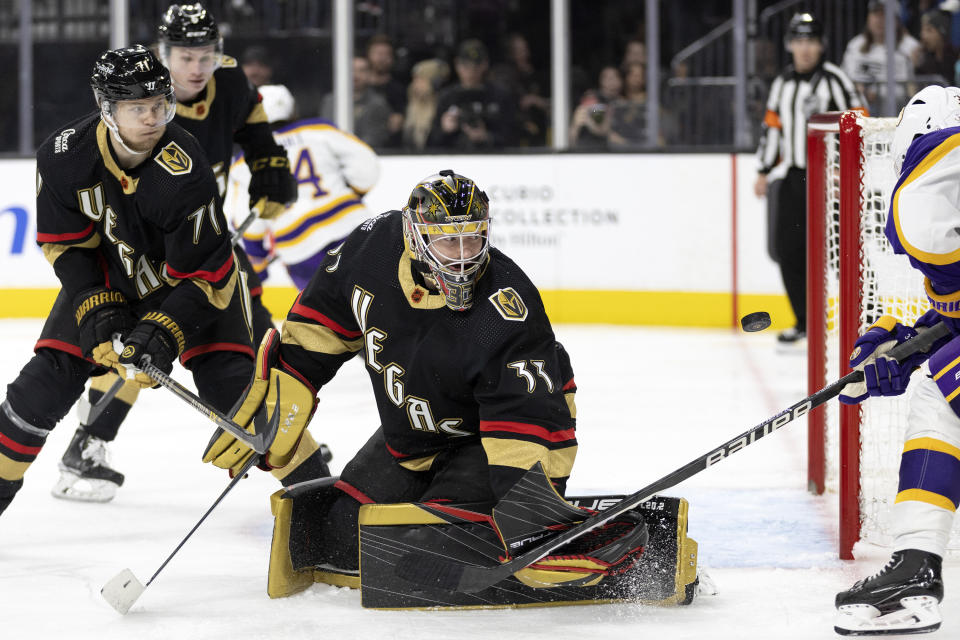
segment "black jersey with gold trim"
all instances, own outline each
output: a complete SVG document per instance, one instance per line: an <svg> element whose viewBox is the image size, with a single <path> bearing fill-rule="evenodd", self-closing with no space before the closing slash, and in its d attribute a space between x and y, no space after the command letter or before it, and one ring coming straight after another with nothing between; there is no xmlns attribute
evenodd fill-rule
<svg viewBox="0 0 960 640"><path fill-rule="evenodd" d="M281 360L317 389L330 380L343 363L360 350L373 385L387 447L400 464L412 470L429 469L434 458L446 450L480 440L488 457L493 491L501 496L534 462L541 461L550 477L562 488L572 468L577 448L572 393L575 387L568 357L556 340L537 289L519 267L500 251L491 248L489 260L477 283L475 302L468 311L453 311L415 275L402 232L402 214L396 210L366 221L326 258L288 314L282 330Z"/></svg>
<svg viewBox="0 0 960 640"><path fill-rule="evenodd" d="M249 82L242 70L237 65L235 59L225 56L223 65L216 70L206 86L197 97L188 102L177 102L175 121L196 137L204 151L217 178L220 195L224 195L235 142L239 144L248 158L285 154L284 148L275 142L257 91Z"/></svg>
<svg viewBox="0 0 960 640"><path fill-rule="evenodd" d="M129 170L120 167L109 140L112 135L97 112L65 126L46 140L37 151L37 240L69 295L100 285L121 291L130 302L143 300L173 316L187 330L210 323L212 311L225 309L233 296L237 278L228 230L217 196L217 189L205 155L195 139L175 123L169 123L163 136L141 164Z"/></svg>

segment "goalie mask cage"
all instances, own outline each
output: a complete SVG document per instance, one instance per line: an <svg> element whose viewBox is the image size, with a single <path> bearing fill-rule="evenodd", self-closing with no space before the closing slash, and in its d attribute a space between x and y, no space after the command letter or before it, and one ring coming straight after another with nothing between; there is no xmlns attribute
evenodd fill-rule
<svg viewBox="0 0 960 640"><path fill-rule="evenodd" d="M892 118L872 118L852 111L814 115L807 128L808 261L808 385L810 394L848 373L847 359L858 336L881 315L890 314L910 325L929 308L924 292L922 275L911 267L905 255L895 255L884 234L890 198L896 180L890 148L897 121ZM898 474L908 409L908 393L895 398L871 398L857 406L832 402L811 412L808 419L808 478L811 492L837 492L839 499L839 556L848 560L853 557L853 545L859 540L883 546L891 545L891 510L898 488ZM955 523L950 545L954 550L960 541Z"/></svg>

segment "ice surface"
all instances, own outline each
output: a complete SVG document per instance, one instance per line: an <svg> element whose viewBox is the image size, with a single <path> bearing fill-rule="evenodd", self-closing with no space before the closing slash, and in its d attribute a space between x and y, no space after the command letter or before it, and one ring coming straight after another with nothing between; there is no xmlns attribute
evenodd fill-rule
<svg viewBox="0 0 960 640"><path fill-rule="evenodd" d="M690 535L700 543L701 560L720 589L717 596L700 598L688 607L662 608L629 604L484 611L364 611L357 592L320 585L287 599L269 600L264 589L272 521L267 498L279 485L271 476L258 472L237 486L124 617L100 599L100 586L127 567L144 583L229 482L225 473L199 461L214 427L165 389L144 391L111 449L115 466L126 474L126 483L109 504L72 503L54 499L48 494L58 475L56 465L77 423L73 412L61 423L26 476L26 485L0 520L0 638L104 640L193 639L397 639L732 638L832 638L833 594L883 565L884 551L867 560L843 563L836 558L836 496L814 497L805 492L805 421L792 424L668 492L690 500ZM569 487L570 493L633 492L805 397L804 357L777 352L773 331L751 334L718 331L559 325L554 329L571 354L576 374L580 452ZM354 359L324 391L310 431L334 450L333 470L337 473L378 424L368 380L360 362ZM38 321L2 320L0 383L10 382L26 362L42 324ZM946 618L939 637L954 637L960 624L950 610L960 578L960 567L946 568ZM187 384L190 377L178 367L173 376Z"/></svg>

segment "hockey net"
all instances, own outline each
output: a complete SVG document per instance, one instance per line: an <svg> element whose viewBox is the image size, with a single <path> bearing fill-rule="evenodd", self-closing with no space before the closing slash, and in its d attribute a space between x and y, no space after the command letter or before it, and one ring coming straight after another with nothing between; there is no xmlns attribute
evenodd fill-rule
<svg viewBox="0 0 960 640"><path fill-rule="evenodd" d="M811 394L849 372L847 358L857 337L881 315L890 314L909 324L928 309L921 276L902 255L895 255L884 234L891 193L896 182L890 147L897 120L890 118L869 118L855 112L816 114L808 123L808 385ZM890 512L897 492L899 463L906 423L908 394L893 398L874 398L853 407L833 401L809 414L809 483L812 491L839 493L839 553L842 558L853 558L853 546L858 540L882 546L892 543ZM957 547L960 539L956 525L951 538L951 547Z"/></svg>

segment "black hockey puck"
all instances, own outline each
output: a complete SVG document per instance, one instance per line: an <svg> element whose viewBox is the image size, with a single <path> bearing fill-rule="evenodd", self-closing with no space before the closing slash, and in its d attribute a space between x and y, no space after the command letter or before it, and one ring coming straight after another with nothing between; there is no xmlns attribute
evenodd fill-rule
<svg viewBox="0 0 960 640"><path fill-rule="evenodd" d="M754 332L761 331L767 328L771 325L771 319L768 313L764 311L760 311L750 313L742 317L740 321L743 330L747 332Z"/></svg>

